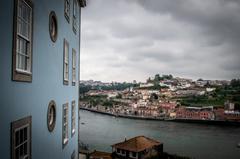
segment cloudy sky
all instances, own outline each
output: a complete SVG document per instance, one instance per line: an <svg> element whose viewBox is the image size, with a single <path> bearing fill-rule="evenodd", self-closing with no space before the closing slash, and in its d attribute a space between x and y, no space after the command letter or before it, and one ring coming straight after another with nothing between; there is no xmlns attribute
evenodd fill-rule
<svg viewBox="0 0 240 159"><path fill-rule="evenodd" d="M201 77L205 79L225 79L240 78L240 0L131 0L88 0L88 6L82 10L81 60L80 64L81 79L84 80L90 79L106 81L133 81L134 79L138 81L145 81L149 76L153 76L157 73L162 74L172 74L175 76L197 79Z"/></svg>

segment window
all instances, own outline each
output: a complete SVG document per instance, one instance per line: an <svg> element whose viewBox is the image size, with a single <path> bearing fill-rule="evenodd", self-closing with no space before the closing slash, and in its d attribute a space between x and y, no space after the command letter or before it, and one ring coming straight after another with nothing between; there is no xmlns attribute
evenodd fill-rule
<svg viewBox="0 0 240 159"><path fill-rule="evenodd" d="M69 24L70 20L70 0L65 0L64 4L65 2L64 7L64 11L65 17Z"/></svg>
<svg viewBox="0 0 240 159"><path fill-rule="evenodd" d="M136 158L137 157L137 153L135 152L131 152L131 157Z"/></svg>
<svg viewBox="0 0 240 159"><path fill-rule="evenodd" d="M71 129L72 137L75 133L76 129L76 102L74 101L72 101L72 108L71 123Z"/></svg>
<svg viewBox="0 0 240 159"><path fill-rule="evenodd" d="M77 19L77 11L78 5L77 0L73 0L73 30L76 35L77 31L77 26L78 28L77 24L78 20Z"/></svg>
<svg viewBox="0 0 240 159"><path fill-rule="evenodd" d="M63 144L63 148L68 142L68 105L67 103L63 105L63 114L62 119L63 117L62 121L63 123L62 130L62 138L63 142L62 140Z"/></svg>
<svg viewBox="0 0 240 159"><path fill-rule="evenodd" d="M64 38L64 69L63 67L64 71L63 70L64 74L63 72L64 79L64 84L67 85L68 85L69 77L69 44Z"/></svg>
<svg viewBox="0 0 240 159"><path fill-rule="evenodd" d="M18 81L22 81L31 82L32 78L32 41L33 15L32 6L33 6L30 0L16 0L15 3L14 24L14 32L13 53L13 68L12 66L13 72L13 80Z"/></svg>
<svg viewBox="0 0 240 159"><path fill-rule="evenodd" d="M117 149L117 153L120 153L121 152L120 149Z"/></svg>
<svg viewBox="0 0 240 159"><path fill-rule="evenodd" d="M27 117L11 123L11 153L12 159L19 159L23 158L26 159L30 159L31 157L31 120L32 120L30 115L29 117Z"/></svg>
<svg viewBox="0 0 240 159"><path fill-rule="evenodd" d="M72 85L74 86L76 82L76 58L77 60L76 56L76 52L73 48L72 51Z"/></svg>
<svg viewBox="0 0 240 159"><path fill-rule="evenodd" d="M121 154L124 155L126 154L126 151L125 150L121 150Z"/></svg>
<svg viewBox="0 0 240 159"><path fill-rule="evenodd" d="M50 15L49 16L49 31L50 37L53 42L56 42L57 38L58 28L57 23L57 19L56 15L54 11L51 11Z"/></svg>
<svg viewBox="0 0 240 159"><path fill-rule="evenodd" d="M51 133L52 132L55 126L56 120L56 105L54 101L50 101L49 105L48 105L47 120L48 129Z"/></svg>

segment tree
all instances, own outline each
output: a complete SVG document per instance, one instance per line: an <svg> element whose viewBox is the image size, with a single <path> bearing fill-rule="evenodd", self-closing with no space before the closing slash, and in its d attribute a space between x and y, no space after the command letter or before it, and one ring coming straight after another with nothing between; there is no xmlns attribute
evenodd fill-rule
<svg viewBox="0 0 240 159"><path fill-rule="evenodd" d="M152 93L150 97L150 99L155 100L159 99L158 98L158 95L156 93Z"/></svg>
<svg viewBox="0 0 240 159"><path fill-rule="evenodd" d="M118 99L121 99L122 98L122 94L118 93L119 94L115 97Z"/></svg>
<svg viewBox="0 0 240 159"><path fill-rule="evenodd" d="M150 77L149 77L146 82L149 83L153 82L152 81Z"/></svg>
<svg viewBox="0 0 240 159"><path fill-rule="evenodd" d="M154 80L154 81L158 81L159 83L160 75L158 74L156 74Z"/></svg>
<svg viewBox="0 0 240 159"><path fill-rule="evenodd" d="M153 82L154 86L154 89L159 89L159 80L160 82L159 78L160 80L160 75L158 74L156 74Z"/></svg>
<svg viewBox="0 0 240 159"><path fill-rule="evenodd" d="M168 79L169 80L173 78L174 77L170 74L168 75L162 75L162 79L165 80L163 79Z"/></svg>
<svg viewBox="0 0 240 159"><path fill-rule="evenodd" d="M240 79L232 79L230 83L232 87L240 87Z"/></svg>
<svg viewBox="0 0 240 159"><path fill-rule="evenodd" d="M90 90L91 90L91 86L89 85L80 84L79 87L79 93L84 95L86 93Z"/></svg>
<svg viewBox="0 0 240 159"><path fill-rule="evenodd" d="M113 102L111 100L107 100L103 102L103 106L109 107L113 107Z"/></svg>

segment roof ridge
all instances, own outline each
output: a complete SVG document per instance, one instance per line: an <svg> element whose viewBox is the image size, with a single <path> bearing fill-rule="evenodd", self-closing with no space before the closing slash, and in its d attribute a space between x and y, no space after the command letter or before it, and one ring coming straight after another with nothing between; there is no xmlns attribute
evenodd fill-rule
<svg viewBox="0 0 240 159"><path fill-rule="evenodd" d="M111 146L114 147L116 147L114 146L121 148L119 149L123 149L127 150L126 149L130 150L131 149L132 151L136 151L136 152L155 145L162 144L159 141L152 139L142 135L140 135L129 139L122 142L117 143Z"/></svg>

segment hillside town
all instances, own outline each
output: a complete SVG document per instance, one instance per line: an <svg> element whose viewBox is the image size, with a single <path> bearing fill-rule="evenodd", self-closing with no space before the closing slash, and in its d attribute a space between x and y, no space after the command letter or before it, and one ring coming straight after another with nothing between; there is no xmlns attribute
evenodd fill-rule
<svg viewBox="0 0 240 159"><path fill-rule="evenodd" d="M131 84L124 83L127 87L121 90L119 89L103 89L101 88L111 87L120 83L103 83L99 81L81 81L81 84L91 86L89 90L81 94L80 101L80 108L88 110L117 116L149 119L168 120L181 119L188 120L227 121L235 121L240 122L240 106L239 101L240 97L239 80L225 81L227 80L207 80L199 79L195 81L191 79L181 78L170 75L161 75L157 74L154 77L147 79L145 83L138 83L134 80Z"/></svg>

